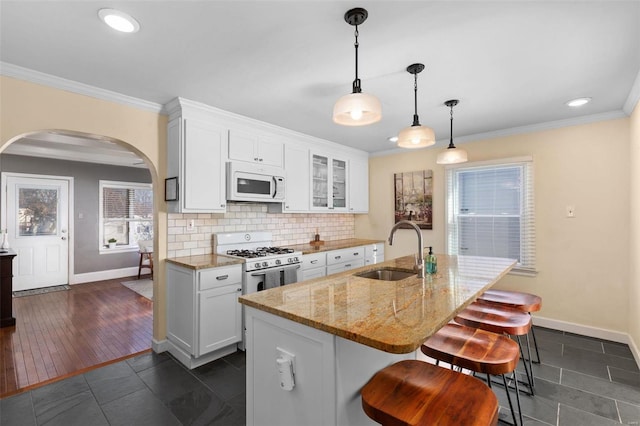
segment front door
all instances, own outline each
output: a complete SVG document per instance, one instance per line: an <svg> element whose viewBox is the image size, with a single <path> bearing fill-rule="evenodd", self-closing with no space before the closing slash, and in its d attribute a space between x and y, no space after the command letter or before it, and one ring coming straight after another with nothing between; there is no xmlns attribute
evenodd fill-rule
<svg viewBox="0 0 640 426"><path fill-rule="evenodd" d="M13 287L14 291L68 284L69 242L68 238L69 188L69 180L56 177L3 173L3 180L6 190L6 228L9 234L10 247L17 252L13 267Z"/></svg>

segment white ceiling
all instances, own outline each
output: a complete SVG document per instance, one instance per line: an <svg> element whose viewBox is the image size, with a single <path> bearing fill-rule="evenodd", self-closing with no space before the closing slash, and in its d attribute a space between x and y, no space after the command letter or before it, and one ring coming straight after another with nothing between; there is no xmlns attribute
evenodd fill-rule
<svg viewBox="0 0 640 426"><path fill-rule="evenodd" d="M0 1L0 61L161 104L178 96L371 152L395 149L386 139L411 124L413 111L413 78L405 68L416 61L427 65L418 78L418 109L421 123L434 128L440 146L449 139L449 109L442 104L449 99L461 99L454 111L454 135L458 143L482 134L581 117L621 115L640 70L640 2L634 1L394 1ZM365 127L341 127L331 121L332 106L340 96L349 92L354 75L354 30L342 17L351 7L366 7L370 18L360 27L360 75L363 91L377 96L383 104L383 120ZM115 7L137 17L142 29L136 34L115 33L98 19L97 10L104 7ZM583 108L571 109L564 104L568 99L589 95L594 100Z"/></svg>

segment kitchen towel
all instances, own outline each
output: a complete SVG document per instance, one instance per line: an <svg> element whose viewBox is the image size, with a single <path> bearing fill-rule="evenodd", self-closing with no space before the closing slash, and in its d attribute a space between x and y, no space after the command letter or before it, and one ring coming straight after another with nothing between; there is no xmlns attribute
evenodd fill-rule
<svg viewBox="0 0 640 426"><path fill-rule="evenodd" d="M299 268L299 266L295 267L284 269L284 285L285 285L297 282L297 272Z"/></svg>
<svg viewBox="0 0 640 426"><path fill-rule="evenodd" d="M277 271L269 271L265 272L265 276L264 287L265 290L272 288L279 287L281 284L280 275L281 271L279 270Z"/></svg>

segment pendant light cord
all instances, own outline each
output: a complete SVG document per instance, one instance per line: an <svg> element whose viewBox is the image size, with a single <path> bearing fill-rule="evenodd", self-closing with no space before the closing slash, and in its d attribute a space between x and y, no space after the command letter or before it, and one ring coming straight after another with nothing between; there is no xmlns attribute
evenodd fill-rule
<svg viewBox="0 0 640 426"><path fill-rule="evenodd" d="M359 48L358 38L359 34L357 25L355 25L355 32L354 30L355 41L354 45L355 49L355 79L353 82L352 93L361 93L361 85L360 80L358 77L358 46Z"/></svg>
<svg viewBox="0 0 640 426"><path fill-rule="evenodd" d="M414 73L414 112L412 128L414 126L420 126L419 119L417 111L417 73Z"/></svg>
<svg viewBox="0 0 640 426"><path fill-rule="evenodd" d="M453 143L453 105L451 105L450 110L450 142L448 148L448 149L455 148L454 144Z"/></svg>

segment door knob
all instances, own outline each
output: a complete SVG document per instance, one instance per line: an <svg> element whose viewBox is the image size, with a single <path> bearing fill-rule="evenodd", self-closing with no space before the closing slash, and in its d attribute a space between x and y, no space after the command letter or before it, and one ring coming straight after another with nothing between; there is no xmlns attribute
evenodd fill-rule
<svg viewBox="0 0 640 426"><path fill-rule="evenodd" d="M66 240L67 238L64 236L61 237L62 240Z"/></svg>

